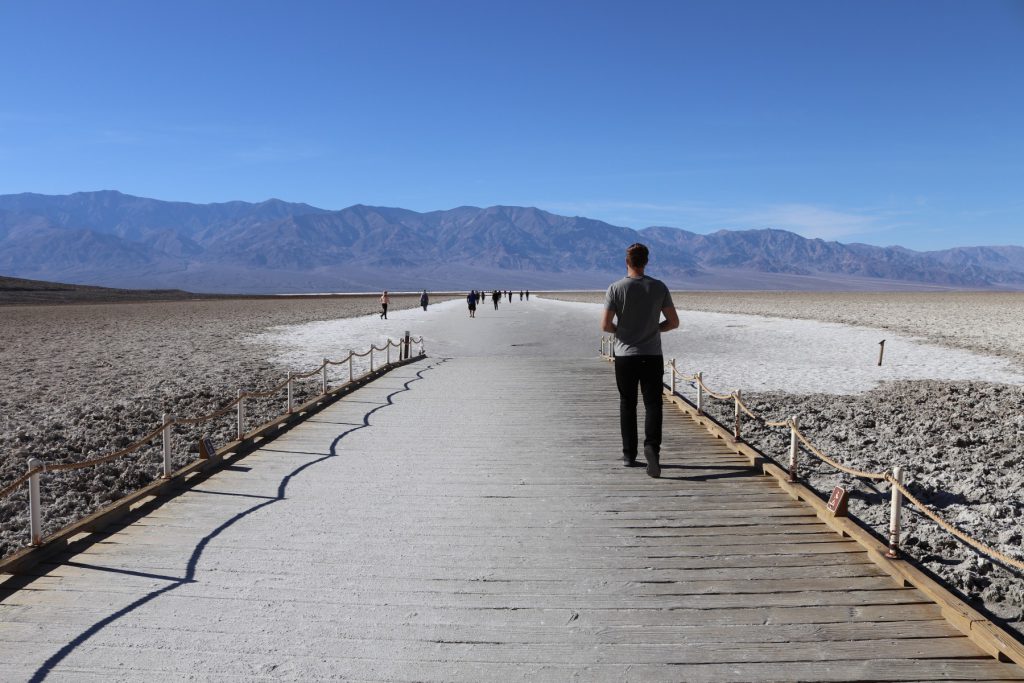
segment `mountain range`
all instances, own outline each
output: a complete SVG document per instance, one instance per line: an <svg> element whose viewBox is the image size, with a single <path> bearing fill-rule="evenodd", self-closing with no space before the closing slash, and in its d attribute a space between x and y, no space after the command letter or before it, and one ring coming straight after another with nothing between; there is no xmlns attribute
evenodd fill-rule
<svg viewBox="0 0 1024 683"><path fill-rule="evenodd" d="M667 226L634 230L583 217L561 216L530 207L466 207L422 213L404 209L357 205L334 211L278 200L196 204L140 198L109 190L56 196L26 193L0 196L0 275L113 287L178 288L194 291L245 293L488 288L580 289L602 287L624 273L624 247L639 240L652 247L651 273L679 289L921 289L936 288L1024 289L1024 246L966 247L927 252L805 238L790 232L770 228L700 234Z"/></svg>

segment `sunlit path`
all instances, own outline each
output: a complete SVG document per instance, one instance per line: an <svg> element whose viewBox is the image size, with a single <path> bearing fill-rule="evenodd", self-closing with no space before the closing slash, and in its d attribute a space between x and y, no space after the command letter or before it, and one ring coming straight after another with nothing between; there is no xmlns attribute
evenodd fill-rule
<svg viewBox="0 0 1024 683"><path fill-rule="evenodd" d="M838 536L703 429L667 407L662 479L620 466L616 392L609 367L587 348L554 356L530 355L519 343L553 334L562 320L516 304L472 329L453 326L450 340L433 345L449 351L402 367L344 398L257 452L63 563L39 567L40 578L0 601L0 658L3 680L217 679L479 680L991 680L1024 679L1019 668L994 662L942 619L939 609L916 590L899 588L868 560L860 545Z"/></svg>

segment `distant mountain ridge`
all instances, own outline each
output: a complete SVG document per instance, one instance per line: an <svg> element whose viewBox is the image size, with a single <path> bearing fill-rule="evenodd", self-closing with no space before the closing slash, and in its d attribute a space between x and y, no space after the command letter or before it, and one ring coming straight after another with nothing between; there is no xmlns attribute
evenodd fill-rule
<svg viewBox="0 0 1024 683"><path fill-rule="evenodd" d="M281 292L484 287L597 288L622 274L624 247L639 240L652 247L652 272L676 288L759 289L1024 288L1024 247L964 247L932 252L810 239L778 229L720 231L705 235L665 226L634 230L587 218L561 216L530 207L466 207L422 213L404 209L355 205L336 212L274 199L254 204L239 201L211 204L168 202L105 191L53 196L34 194L0 195L0 273L17 277L122 287L170 287L209 292Z"/></svg>

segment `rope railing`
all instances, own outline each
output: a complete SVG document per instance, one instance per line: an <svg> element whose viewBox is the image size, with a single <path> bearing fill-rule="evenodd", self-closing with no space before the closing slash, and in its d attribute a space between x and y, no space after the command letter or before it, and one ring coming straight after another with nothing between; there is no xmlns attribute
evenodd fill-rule
<svg viewBox="0 0 1024 683"><path fill-rule="evenodd" d="M128 455L150 444L160 435L163 440L163 478L170 478L172 474L173 427L199 425L221 417L237 409L237 439L245 439L245 400L249 398L270 398L287 389L286 415L294 411L293 382L308 379L319 374L322 380L322 396L328 393L328 366L348 364L348 377L343 386L374 372L374 351L384 351L387 355L386 364L391 365L391 348L398 348L399 360L412 358L412 344L419 344L419 355L425 355L423 337L412 337L407 331L402 338L396 341L389 338L382 346L371 344L367 352L359 353L350 350L345 358L333 361L325 358L315 369L300 373L289 372L285 380L264 391L249 391L239 390L236 398L211 413L194 417L180 417L166 413L161 425L123 448L104 455L76 462L47 464L36 458L30 458L28 471L0 489L0 500L10 496L25 484L29 483L29 501L31 546L42 544L40 480L42 474L78 470L106 463ZM357 377L353 368L352 358L370 356L369 370Z"/></svg>
<svg viewBox="0 0 1024 683"><path fill-rule="evenodd" d="M844 473L862 479L887 482L891 488L889 535L889 558L898 557L900 534L900 510L904 498L940 527L977 551L1003 564L1024 571L1024 561L1005 554L976 539L943 518L916 497L912 495L903 482L904 473L902 467L895 467L892 473L864 471L842 464L816 447L799 428L797 416L777 421L766 420L750 408L743 400L739 389L727 394L716 393L704 383L702 371L688 376L679 372L674 358L664 364L671 375L670 389L675 396L677 381L681 379L695 387L698 393L697 412L702 415L705 395L718 400L732 400L734 404L735 427L734 436L736 441L740 441L740 411L766 427L775 428L786 428L790 430L789 477L791 482L797 481L797 465L799 445L823 462ZM601 337L601 355L609 360L612 356L613 337Z"/></svg>

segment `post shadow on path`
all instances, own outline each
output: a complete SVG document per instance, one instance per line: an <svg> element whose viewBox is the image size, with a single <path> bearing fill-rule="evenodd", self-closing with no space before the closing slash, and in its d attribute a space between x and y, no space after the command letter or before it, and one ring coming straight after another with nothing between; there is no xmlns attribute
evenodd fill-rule
<svg viewBox="0 0 1024 683"><path fill-rule="evenodd" d="M410 385L423 379L424 373L450 360L442 358L415 373L414 377L403 383L401 388L389 393L381 403L365 402L376 405L362 416L362 422L339 433L332 441L327 454L302 464L283 477L278 485L276 495L235 514L212 530L198 542L190 555L183 578L148 576L173 581L169 585L151 592L120 609L90 626L51 656L34 672L29 681L33 682L44 681L61 662L92 637L122 617L157 598L174 590L183 585L197 582L196 576L202 555L209 543L232 526L249 515L284 499L288 486L292 479L307 469L324 461L338 456L338 447L341 441L352 433L370 426L370 417L378 411L394 404L394 396L411 390ZM94 567L67 561L69 565L99 569L112 572L139 575L144 574L123 570Z"/></svg>

